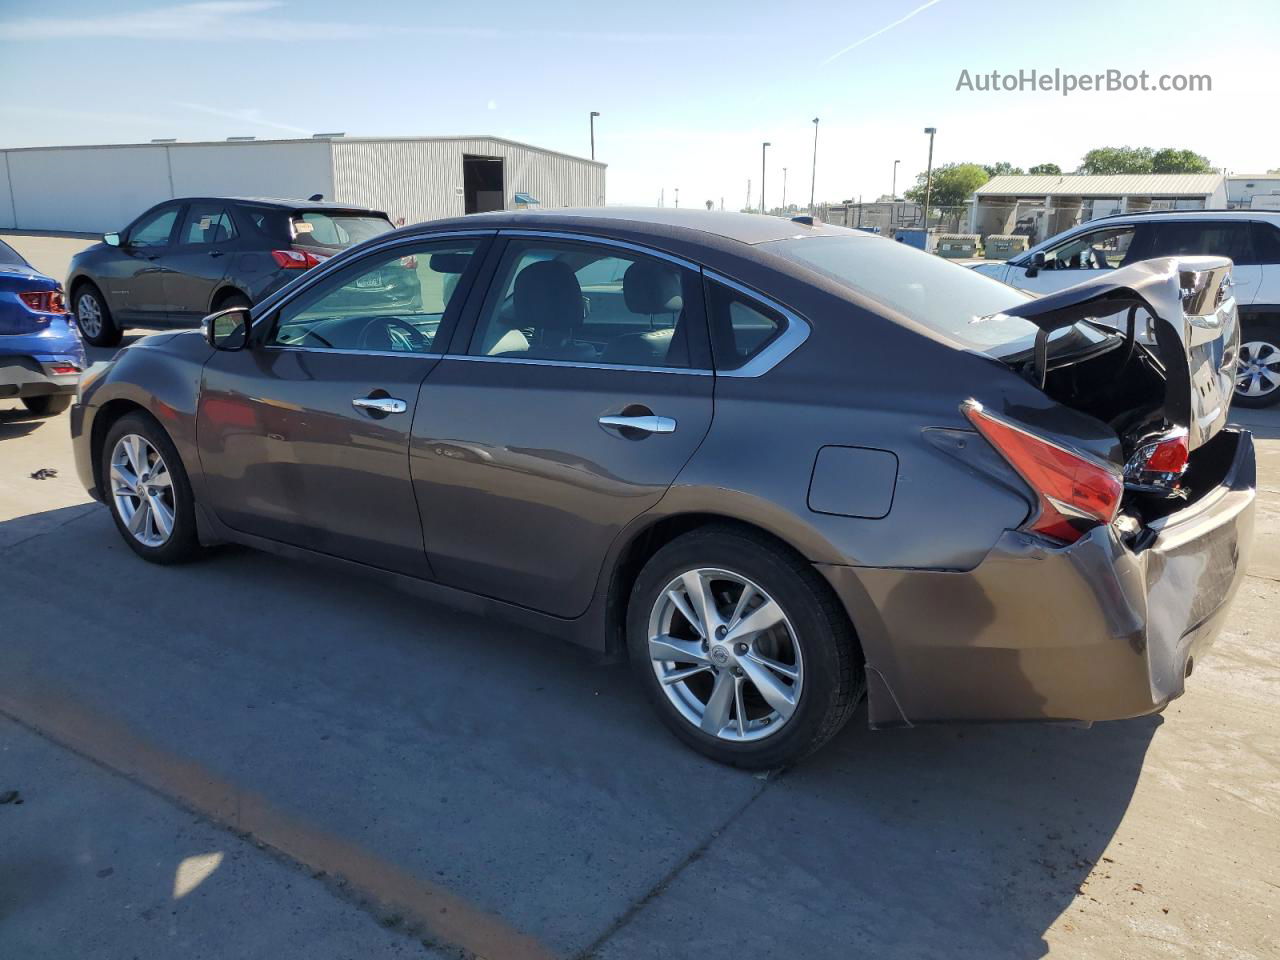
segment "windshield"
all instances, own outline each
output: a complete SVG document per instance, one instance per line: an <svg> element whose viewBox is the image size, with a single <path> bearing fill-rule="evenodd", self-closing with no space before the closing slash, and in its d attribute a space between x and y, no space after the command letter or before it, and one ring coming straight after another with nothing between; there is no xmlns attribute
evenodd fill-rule
<svg viewBox="0 0 1280 960"><path fill-rule="evenodd" d="M303 244L344 248L367 240L391 230L392 226L388 220L376 217L315 212L307 212L294 218L293 227L296 241Z"/></svg>
<svg viewBox="0 0 1280 960"><path fill-rule="evenodd" d="M1038 328L1028 320L1006 315L1003 311L1032 299L1028 294L967 268L900 243L869 237L841 236L784 239L763 245L770 251L809 268L929 328L957 346L1004 358L1031 348ZM1107 335L1079 325L1075 329L1090 341L1099 342ZM1056 332L1050 339L1057 339L1073 328Z"/></svg>

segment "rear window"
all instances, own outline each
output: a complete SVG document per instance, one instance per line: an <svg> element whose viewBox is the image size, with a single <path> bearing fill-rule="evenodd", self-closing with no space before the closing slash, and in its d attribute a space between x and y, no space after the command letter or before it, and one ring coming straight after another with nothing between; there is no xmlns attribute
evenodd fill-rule
<svg viewBox="0 0 1280 960"><path fill-rule="evenodd" d="M955 345L1001 358L1028 349L1034 342L1037 327L1028 320L1005 315L1003 311L1031 299L1029 295L972 270L900 243L874 237L817 236L776 241L763 245L767 249L808 268L921 324Z"/></svg>
<svg viewBox="0 0 1280 960"><path fill-rule="evenodd" d="M24 266L26 261L12 248L2 241L0 241L0 264L18 266Z"/></svg>
<svg viewBox="0 0 1280 960"><path fill-rule="evenodd" d="M367 216L336 214L312 211L293 216L292 228L296 242L303 244L344 248L372 238L392 230L392 225L386 219Z"/></svg>

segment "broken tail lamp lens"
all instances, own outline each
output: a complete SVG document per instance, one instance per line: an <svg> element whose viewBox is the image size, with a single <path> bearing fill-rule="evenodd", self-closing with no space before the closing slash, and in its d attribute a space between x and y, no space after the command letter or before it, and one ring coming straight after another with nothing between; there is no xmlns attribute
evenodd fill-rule
<svg viewBox="0 0 1280 960"><path fill-rule="evenodd" d="M1068 544L1074 542L1095 526L1112 523L1119 509L1124 489L1123 480L1119 470L1088 455L1039 436L1032 430L987 412L976 400L961 405L965 416L1025 481L1037 497L1039 510L1022 529Z"/></svg>

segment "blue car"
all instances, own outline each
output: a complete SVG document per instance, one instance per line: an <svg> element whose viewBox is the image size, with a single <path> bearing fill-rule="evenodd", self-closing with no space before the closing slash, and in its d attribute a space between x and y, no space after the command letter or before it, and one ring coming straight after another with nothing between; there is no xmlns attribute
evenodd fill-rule
<svg viewBox="0 0 1280 960"><path fill-rule="evenodd" d="M29 412L38 415L56 415L66 410L73 401L80 375L87 365L81 338L70 314L66 310L60 282L38 272L8 245L0 240L0 399L20 399Z"/></svg>

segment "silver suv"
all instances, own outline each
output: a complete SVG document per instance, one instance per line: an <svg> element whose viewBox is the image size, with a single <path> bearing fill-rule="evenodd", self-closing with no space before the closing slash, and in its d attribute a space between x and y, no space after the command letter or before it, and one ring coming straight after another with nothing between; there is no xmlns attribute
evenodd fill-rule
<svg viewBox="0 0 1280 960"><path fill-rule="evenodd" d="M1123 214L1090 221L1053 236L1012 261L976 264L974 270L1033 293L1051 293L1133 262L1166 256L1215 255L1232 258L1234 291L1243 330L1235 398L1238 406L1261 407L1280 402L1280 212L1249 210L1200 210Z"/></svg>

